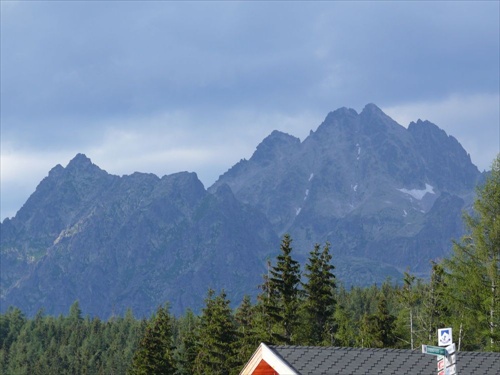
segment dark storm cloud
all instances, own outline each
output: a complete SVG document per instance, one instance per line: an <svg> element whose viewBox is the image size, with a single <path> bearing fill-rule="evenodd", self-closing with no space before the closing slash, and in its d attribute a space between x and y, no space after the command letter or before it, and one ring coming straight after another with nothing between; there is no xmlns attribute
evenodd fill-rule
<svg viewBox="0 0 500 375"><path fill-rule="evenodd" d="M319 107L323 110L335 99L362 106L368 101L391 102L444 96L451 92L498 91L498 28L492 28L498 20L498 4L448 3L429 4L413 3L266 3L72 2L42 2L37 4L20 3L4 16L3 58L2 65L7 116L11 118L28 109L32 117L82 116L91 118L122 113L148 112L168 108L218 108L222 105L280 109Z"/></svg>

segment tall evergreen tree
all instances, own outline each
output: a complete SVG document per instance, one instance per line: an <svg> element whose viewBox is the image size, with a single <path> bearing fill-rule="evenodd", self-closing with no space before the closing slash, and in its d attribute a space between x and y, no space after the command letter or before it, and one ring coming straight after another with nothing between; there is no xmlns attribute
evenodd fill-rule
<svg viewBox="0 0 500 375"><path fill-rule="evenodd" d="M352 317L352 314L349 314L345 307L340 303L335 307L334 318L336 328L334 335L334 345L337 346L347 347L351 347L355 346L357 336Z"/></svg>
<svg viewBox="0 0 500 375"><path fill-rule="evenodd" d="M261 340L255 327L256 307L252 305L250 297L246 294L241 304L237 309L235 315L235 319L237 323L238 339L238 345L237 355L239 364L244 364L251 356L261 342Z"/></svg>
<svg viewBox="0 0 500 375"><path fill-rule="evenodd" d="M394 328L395 316L390 313L387 304L387 300L384 294L380 293L376 312L373 314L364 314L360 324L360 332L358 344L363 347L382 348L393 347L397 341L394 332Z"/></svg>
<svg viewBox="0 0 500 375"><path fill-rule="evenodd" d="M167 307L159 306L155 314L150 321L147 327L143 337L140 342L139 347L134 356L130 373L135 375L158 374L173 374L175 370L175 365L173 357L172 327L173 323L173 318L170 314Z"/></svg>
<svg viewBox="0 0 500 375"><path fill-rule="evenodd" d="M294 343L294 331L298 323L298 316L297 311L299 307L300 299L300 265L291 255L292 249L291 244L292 240L289 234L285 234L282 240L280 248L280 253L277 257L277 261L275 266L271 267L268 282L268 289L263 292L268 294L265 300L265 309L273 325L272 340L277 344L290 344Z"/></svg>
<svg viewBox="0 0 500 375"><path fill-rule="evenodd" d="M271 264L270 260L267 260L267 274L263 275L263 284L259 285L259 289L261 289L261 293L257 297L257 303L254 309L253 320L253 324L257 337L259 337L259 341L268 344L273 344L274 341L273 336L273 320L271 319L271 315L274 311L273 305L271 303L270 278L270 274Z"/></svg>
<svg viewBox="0 0 500 375"><path fill-rule="evenodd" d="M356 341L356 346L364 348L379 348L383 347L383 345L379 338L379 329L377 320L374 314L364 313L359 322L359 328L358 335Z"/></svg>
<svg viewBox="0 0 500 375"><path fill-rule="evenodd" d="M194 314L192 310L188 309L184 315L179 319L178 340L178 344L175 355L177 366L177 370L176 375L190 375L194 373L194 362L197 355L197 342L198 338L197 333L199 322L199 318Z"/></svg>
<svg viewBox="0 0 500 375"><path fill-rule="evenodd" d="M199 375L206 374L213 374L228 375L236 372L236 354L237 332L231 308L229 306L230 301L226 297L225 291L221 291L220 295L216 296L214 291L211 288L208 293L200 320L198 339L198 350L194 365L194 373Z"/></svg>
<svg viewBox="0 0 500 375"><path fill-rule="evenodd" d="M463 346L468 349L480 349L484 347L487 350L500 351L500 153L493 163L491 174L487 179L484 185L478 188L477 195L473 206L474 214L464 214L465 223L469 233L458 242L454 243L452 256L443 263L447 273L448 285L451 294L450 303L454 305L454 309L460 312L459 320L460 326L459 331Z"/></svg>
<svg viewBox="0 0 500 375"><path fill-rule="evenodd" d="M320 253L320 244L315 244L314 248L310 253L308 260L305 266L307 282L303 283L303 287L305 296L304 307L306 314L308 336L306 340L307 344L312 345L332 345L333 341L333 319L335 307L335 291L336 285L335 280L335 276L332 271L334 267L331 263L330 244L326 243L322 251Z"/></svg>
<svg viewBox="0 0 500 375"><path fill-rule="evenodd" d="M395 316L391 314L388 308L387 303L387 299L383 293L380 298L379 303L377 307L376 318L378 324L379 330L380 340L382 344L382 347L393 347L396 341L394 333L394 328Z"/></svg>

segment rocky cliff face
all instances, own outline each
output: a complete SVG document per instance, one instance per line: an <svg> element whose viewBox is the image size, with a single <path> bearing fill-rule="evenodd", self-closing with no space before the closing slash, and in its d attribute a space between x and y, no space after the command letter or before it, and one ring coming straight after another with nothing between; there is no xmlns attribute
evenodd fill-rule
<svg viewBox="0 0 500 375"><path fill-rule="evenodd" d="M451 248L451 239L462 235L461 211L472 202L474 189L481 175L459 143L432 123L418 120L405 129L371 103L359 114L351 109L342 108L330 113L322 124L303 141L285 133L274 131L258 145L253 156L236 164L206 191L194 173L184 172L162 177L141 173L120 177L111 175L97 167L84 155L78 154L65 168L59 165L53 168L14 218L1 223L1 310L12 304L33 315L40 307L53 314L65 313L77 298L84 312L104 318L124 312L129 306L138 316L149 315L159 304L169 301L175 314L189 308L199 309L208 288L224 289L236 305L245 294L255 295L268 258L274 258L278 251L280 238L285 233L291 233L296 256L303 262L315 243L331 242L338 279L348 285L381 282L387 277L399 278L405 269L425 276L430 268L430 261L445 256Z"/></svg>

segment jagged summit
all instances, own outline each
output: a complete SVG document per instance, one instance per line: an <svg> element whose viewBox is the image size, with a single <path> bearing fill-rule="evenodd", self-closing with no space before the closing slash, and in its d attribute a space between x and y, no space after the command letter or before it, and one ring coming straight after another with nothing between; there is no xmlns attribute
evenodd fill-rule
<svg viewBox="0 0 500 375"><path fill-rule="evenodd" d="M92 176L92 178L102 178L108 174L96 165L84 154L78 153L68 164L65 169L64 173L71 175L79 175Z"/></svg>
<svg viewBox="0 0 500 375"><path fill-rule="evenodd" d="M411 133L415 133L420 132L420 133L425 132L428 134L432 133L430 132L439 133L447 137L449 137L448 136L445 131L441 129L436 125L428 120L424 120L418 119L417 122L413 121L408 125L408 129Z"/></svg>
<svg viewBox="0 0 500 375"><path fill-rule="evenodd" d="M355 137L354 133L362 133L371 137L377 133L382 132L402 132L406 129L387 115L378 107L374 104L367 104L359 114L355 109L343 107L329 113L323 122L318 128L316 132L311 132L310 136L316 134L317 137L347 136L348 133L349 138L354 139Z"/></svg>
<svg viewBox="0 0 500 375"><path fill-rule="evenodd" d="M253 160L264 164L271 162L273 159L278 158L282 155L294 151L292 150L300 145L300 139L285 133L275 130L258 145L255 152L252 157Z"/></svg>
<svg viewBox="0 0 500 375"><path fill-rule="evenodd" d="M56 165L56 166L52 168L49 172L49 176L52 177L60 176L64 171L65 168L63 166L59 164Z"/></svg>
<svg viewBox="0 0 500 375"><path fill-rule="evenodd" d="M367 124L373 124L371 123L378 124L386 125L388 124L393 126L398 125L399 127L403 127L386 114L378 107L374 104L367 104L364 108L359 115L363 122Z"/></svg>
<svg viewBox="0 0 500 375"><path fill-rule="evenodd" d="M376 105L372 103L367 103L369 104L366 104L361 113L368 113L384 115L385 117L385 113Z"/></svg>
<svg viewBox="0 0 500 375"><path fill-rule="evenodd" d="M355 109L344 107L340 108L335 110L336 111L329 112L322 124L320 125L318 129L327 124L336 123L345 118L353 118L359 115L358 114Z"/></svg>
<svg viewBox="0 0 500 375"><path fill-rule="evenodd" d="M92 164L92 161L86 155L82 153L77 153L74 158L69 161L68 167L73 166L82 166Z"/></svg>
<svg viewBox="0 0 500 375"><path fill-rule="evenodd" d="M300 143L300 139L289 134L277 130L273 130L271 134L264 139L257 147L257 151L264 148L281 147L286 147L292 145L297 145Z"/></svg>

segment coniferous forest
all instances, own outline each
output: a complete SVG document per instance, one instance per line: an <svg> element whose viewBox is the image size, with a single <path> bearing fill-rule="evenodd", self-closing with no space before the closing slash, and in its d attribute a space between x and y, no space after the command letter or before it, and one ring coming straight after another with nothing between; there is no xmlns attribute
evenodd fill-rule
<svg viewBox="0 0 500 375"><path fill-rule="evenodd" d="M335 278L335 251L328 243L315 245L303 267L294 259L293 240L288 234L283 236L279 254L268 266L268 273L263 276L257 301L245 297L236 309L232 309L224 291L208 290L203 310L198 315L189 310L177 318L169 312L168 301L148 319L136 319L130 310L122 317L113 317L107 321L83 316L78 303L74 303L66 316L49 316L40 311L32 318L27 318L20 309L12 308L0 316L0 374L237 374L261 342L279 345L302 345L419 349L422 344L437 345L437 328L451 327L459 351L500 351L500 154L493 163L491 174L483 185L478 188L473 213L463 215L468 234L453 243L451 256L433 265L430 280L420 280L407 271L402 283L391 281L365 288L355 287L348 290Z"/></svg>

